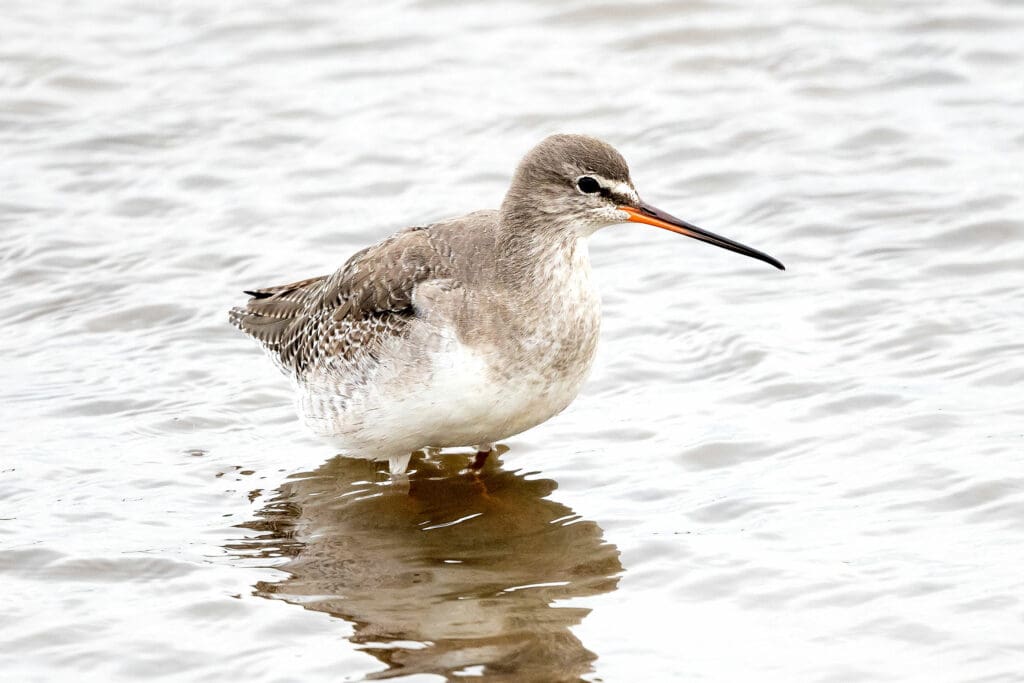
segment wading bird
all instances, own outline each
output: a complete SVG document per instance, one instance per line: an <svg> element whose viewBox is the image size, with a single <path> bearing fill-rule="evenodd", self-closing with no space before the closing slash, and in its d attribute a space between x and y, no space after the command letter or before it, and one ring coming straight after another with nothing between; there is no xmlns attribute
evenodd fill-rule
<svg viewBox="0 0 1024 683"><path fill-rule="evenodd" d="M406 471L411 453L427 447L476 447L475 467L481 467L494 443L540 424L563 410L577 395L594 359L600 322L600 299L591 279L587 240L598 229L626 222L643 223L681 234L784 268L779 261L759 251L701 229L641 201L624 160L616 150L598 139L579 135L554 135L543 140L521 160L501 207L405 230L355 254L333 274L251 291L247 305L231 309L230 322L258 341L294 383L299 411L309 427L351 455L387 460L392 475Z"/></svg>

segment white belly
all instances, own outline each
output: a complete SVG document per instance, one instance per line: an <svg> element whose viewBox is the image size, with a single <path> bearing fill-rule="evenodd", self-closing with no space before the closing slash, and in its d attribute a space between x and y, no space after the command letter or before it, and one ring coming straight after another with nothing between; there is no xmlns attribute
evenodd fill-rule
<svg viewBox="0 0 1024 683"><path fill-rule="evenodd" d="M375 458L384 458L426 447L462 447L496 442L540 424L563 410L577 395L589 369L589 362L575 372L552 376L541 361L529 370L512 373L495 372L493 366L502 361L461 343L452 334L441 340L430 359L429 369L407 365L400 357L384 364L371 382L347 396L340 396L331 385L309 384L299 388L298 406L309 427L351 455Z"/></svg>

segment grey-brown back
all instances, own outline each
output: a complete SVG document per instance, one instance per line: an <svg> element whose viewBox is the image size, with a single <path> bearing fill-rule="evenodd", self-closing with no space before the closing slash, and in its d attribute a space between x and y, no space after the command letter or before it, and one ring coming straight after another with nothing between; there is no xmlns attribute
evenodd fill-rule
<svg viewBox="0 0 1024 683"><path fill-rule="evenodd" d="M426 227L407 229L356 253L335 273L280 286L247 291L252 296L245 306L231 309L229 318L232 324L260 342L285 372L301 377L329 358L337 358L349 364L376 360L382 344L390 338L404 334L416 313L413 307L413 292L420 282L437 279L464 279L465 274L460 266L474 258L460 258L455 246L463 250L477 242L473 234L493 244L494 211L479 213Z"/></svg>

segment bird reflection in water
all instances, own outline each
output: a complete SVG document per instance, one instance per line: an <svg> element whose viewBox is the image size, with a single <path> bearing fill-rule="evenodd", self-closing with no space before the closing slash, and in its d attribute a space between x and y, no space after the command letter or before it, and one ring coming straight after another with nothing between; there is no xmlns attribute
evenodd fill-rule
<svg viewBox="0 0 1024 683"><path fill-rule="evenodd" d="M336 457L314 472L297 475L286 483L255 520L241 526L263 533L229 548L249 556L289 559L275 566L290 575L279 583L259 582L255 594L283 600L344 619L354 625L353 642L388 666L370 678L382 679L418 673L433 673L449 678L460 673L484 674L491 679L560 681L577 680L591 669L595 657L570 631L590 609L553 605L557 601L614 591L622 568L616 547L604 541L598 524L578 518L570 508L547 498L557 483L501 469L500 454L476 477L458 473L466 460L456 456L431 459L416 455L407 491L379 483L384 476L371 461Z"/></svg>

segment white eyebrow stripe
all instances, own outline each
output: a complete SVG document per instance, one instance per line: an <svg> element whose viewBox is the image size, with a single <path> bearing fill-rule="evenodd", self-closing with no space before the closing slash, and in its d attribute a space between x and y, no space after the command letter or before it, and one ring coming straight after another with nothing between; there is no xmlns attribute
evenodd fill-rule
<svg viewBox="0 0 1024 683"><path fill-rule="evenodd" d="M637 192L630 184L620 181L612 181L597 173L587 173L583 175L596 179L602 188L615 195L629 197L635 201L639 201L639 197Z"/></svg>
<svg viewBox="0 0 1024 683"><path fill-rule="evenodd" d="M614 194L629 197L635 200L639 199L638 195L634 189L628 184L624 182L618 182L613 185L605 181L607 183L606 187Z"/></svg>

